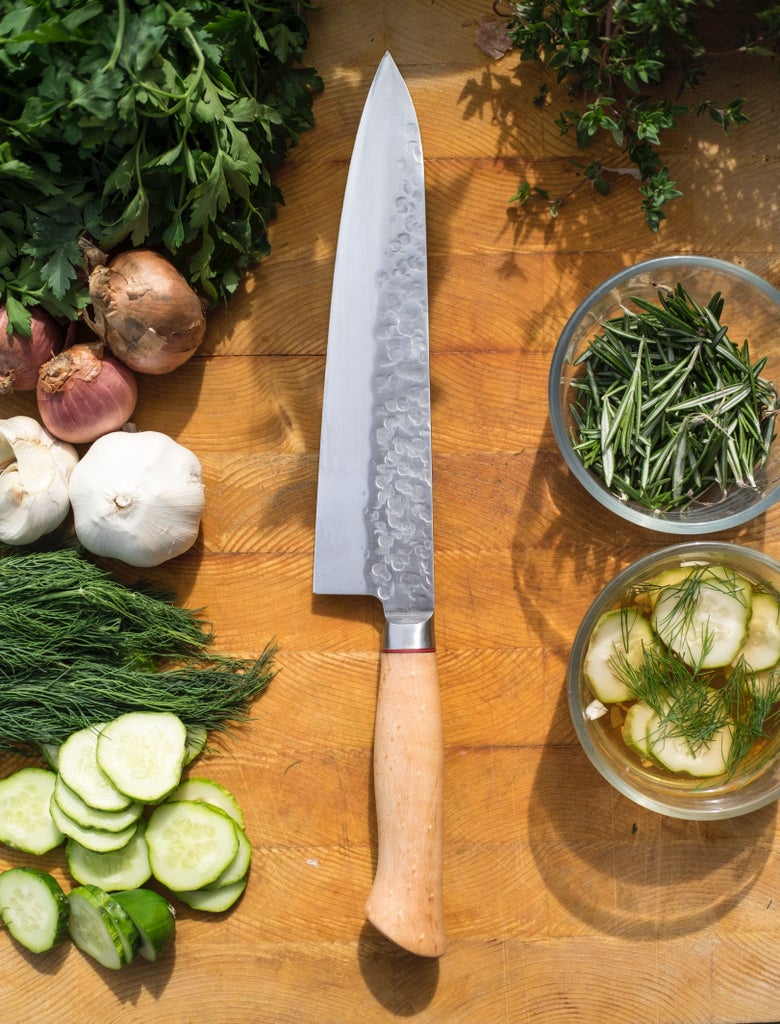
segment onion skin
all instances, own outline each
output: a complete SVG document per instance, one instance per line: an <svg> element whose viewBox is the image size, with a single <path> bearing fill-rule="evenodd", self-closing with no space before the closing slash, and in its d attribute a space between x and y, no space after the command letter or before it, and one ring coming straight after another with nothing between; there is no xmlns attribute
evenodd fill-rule
<svg viewBox="0 0 780 1024"><path fill-rule="evenodd" d="M105 434L120 428L129 420L136 406L138 394L135 376L130 369L109 355L102 355L89 344L75 344L54 357L40 368L36 391L39 413L44 426L54 437L72 444L90 443Z"/></svg>
<svg viewBox="0 0 780 1024"><path fill-rule="evenodd" d="M108 265L96 265L90 274L89 288L93 311L89 325L120 361L137 372L156 375L169 373L185 363L196 351L205 337L206 321L202 302L184 278L168 260L151 250L135 249L118 254Z"/></svg>
<svg viewBox="0 0 780 1024"><path fill-rule="evenodd" d="M0 306L0 396L18 392L35 391L40 366L62 350L65 340L65 331L51 315L39 307L31 310L31 333L29 337L14 332L8 333L8 315L4 306Z"/></svg>

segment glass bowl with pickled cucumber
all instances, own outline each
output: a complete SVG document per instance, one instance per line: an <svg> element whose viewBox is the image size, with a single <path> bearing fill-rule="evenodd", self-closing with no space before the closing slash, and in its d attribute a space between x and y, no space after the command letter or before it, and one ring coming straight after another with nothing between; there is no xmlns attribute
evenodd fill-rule
<svg viewBox="0 0 780 1024"><path fill-rule="evenodd" d="M624 519L657 532L694 536L737 527L769 509L780 497L780 441L775 442L780 382L780 290L742 266L709 257L675 255L655 258L617 272L588 295L571 315L560 337L551 362L548 385L549 414L557 444L570 471L599 503Z"/></svg>
<svg viewBox="0 0 780 1024"><path fill-rule="evenodd" d="M780 798L780 563L762 552L734 543L700 540L668 546L643 557L617 575L594 600L579 628L572 647L567 678L569 707L579 741L596 770L622 794L642 806L671 817L694 820L732 818L764 807Z"/></svg>

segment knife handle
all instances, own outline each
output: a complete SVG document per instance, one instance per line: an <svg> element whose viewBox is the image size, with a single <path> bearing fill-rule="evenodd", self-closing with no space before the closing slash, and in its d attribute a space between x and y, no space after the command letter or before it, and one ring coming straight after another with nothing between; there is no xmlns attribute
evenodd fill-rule
<svg viewBox="0 0 780 1024"><path fill-rule="evenodd" d="M367 919L382 933L404 949L421 956L438 957L446 951L442 901L443 824L443 735L436 655L433 650L382 651L374 739L374 783L378 838L377 870L366 906Z"/></svg>

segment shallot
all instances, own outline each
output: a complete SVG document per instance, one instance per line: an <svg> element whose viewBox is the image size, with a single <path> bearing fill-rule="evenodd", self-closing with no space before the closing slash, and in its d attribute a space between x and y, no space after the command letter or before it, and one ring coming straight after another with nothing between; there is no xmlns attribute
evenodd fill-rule
<svg viewBox="0 0 780 1024"><path fill-rule="evenodd" d="M115 357L137 372L156 375L168 373L182 365L193 355L205 337L206 321L202 302L184 278L168 260L151 250L138 249L121 252L107 264L98 261L105 254L90 254L92 265L89 281L92 315L83 316L91 329L104 341Z"/></svg>
<svg viewBox="0 0 780 1024"><path fill-rule="evenodd" d="M50 433L61 440L73 443L88 443L109 432L119 429L130 419L137 403L137 382L131 370L111 356L102 353L102 347L79 343L69 347L40 367L37 389L38 410L43 423Z"/></svg>
<svg viewBox="0 0 780 1024"><path fill-rule="evenodd" d="M40 366L62 350L65 338L65 329L40 306L31 311L31 332L28 337L8 329L8 315L5 307L0 305L0 395L35 390Z"/></svg>

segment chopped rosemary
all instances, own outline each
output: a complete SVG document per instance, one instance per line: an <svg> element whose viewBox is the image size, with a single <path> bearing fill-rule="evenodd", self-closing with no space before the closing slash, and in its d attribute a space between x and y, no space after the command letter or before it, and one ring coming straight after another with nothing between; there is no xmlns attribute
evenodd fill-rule
<svg viewBox="0 0 780 1024"><path fill-rule="evenodd" d="M570 406L573 424L570 432L574 449L586 468L592 469L617 496L656 511L678 510L706 497L712 487L722 496L732 487L755 487L755 472L766 460L775 435L774 418L779 408L776 385L762 376L767 359L752 362L747 339L739 348L728 336L728 327L720 322L725 300L716 292L705 306L698 304L680 283L672 291L658 291L658 305L636 297L631 300L638 310L607 321L576 362L583 372L571 381L578 394Z"/></svg>
<svg viewBox="0 0 780 1024"><path fill-rule="evenodd" d="M0 634L4 638L0 655L0 751L22 751L30 745L61 742L72 732L131 710L169 710L179 715L186 725L220 730L246 718L250 702L266 688L272 676L270 646L256 659L239 659L212 651L213 631L194 611L174 605L168 595L147 586L128 587L70 547L48 551L14 552L0 557Z"/></svg>

